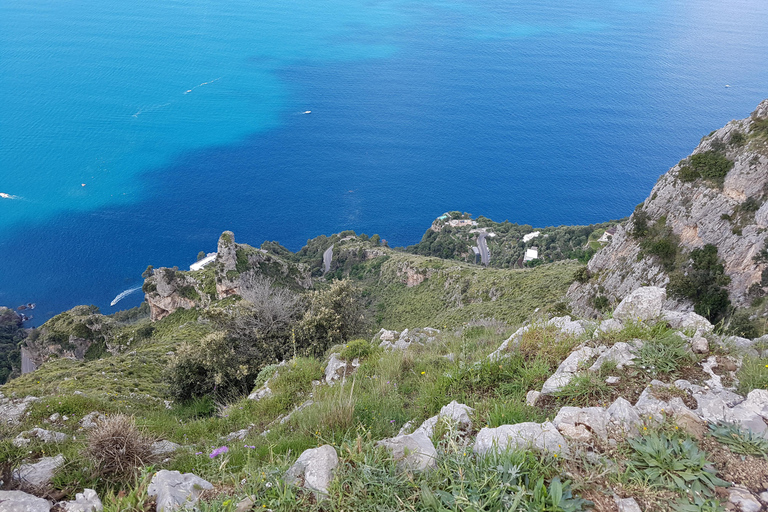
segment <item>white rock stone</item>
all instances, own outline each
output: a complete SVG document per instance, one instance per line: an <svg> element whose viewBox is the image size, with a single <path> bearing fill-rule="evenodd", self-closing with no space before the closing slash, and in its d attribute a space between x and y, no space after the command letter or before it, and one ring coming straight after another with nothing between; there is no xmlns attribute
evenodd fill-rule
<svg viewBox="0 0 768 512"><path fill-rule="evenodd" d="M616 376L610 376L605 379L606 383L610 385L615 385L619 383L621 379L620 377Z"/></svg>
<svg viewBox="0 0 768 512"><path fill-rule="evenodd" d="M593 357L600 352L592 347L584 347L571 353L560 365L556 371L544 384L541 391L542 394L551 394L561 390L571 381L576 372L580 369Z"/></svg>
<svg viewBox="0 0 768 512"><path fill-rule="evenodd" d="M13 479L23 485L27 485L35 487L43 487L47 485L53 477L56 470L64 464L65 460L63 455L59 454L54 457L45 457L36 463L32 464L23 464L18 469L13 472Z"/></svg>
<svg viewBox="0 0 768 512"><path fill-rule="evenodd" d="M601 353L588 371L594 372L598 371L605 362L615 362L617 368L621 369L627 366L634 365L635 354L642 346L643 342L640 340L634 340L630 343L618 342L608 349Z"/></svg>
<svg viewBox="0 0 768 512"><path fill-rule="evenodd" d="M18 422L27 410L27 408L35 401L39 399L28 395L26 398L19 400L12 400L4 401L0 407L0 423L14 424Z"/></svg>
<svg viewBox="0 0 768 512"><path fill-rule="evenodd" d="M616 496L615 501L619 512L642 512L638 504L634 498L628 498L620 499Z"/></svg>
<svg viewBox="0 0 768 512"><path fill-rule="evenodd" d="M48 418L50 422L57 422L61 417L59 413L54 413Z"/></svg>
<svg viewBox="0 0 768 512"><path fill-rule="evenodd" d="M31 430L22 432L13 440L13 444L18 447L25 446L29 444L35 438L45 443L59 443L64 441L68 438L67 434L47 430L39 428L35 428Z"/></svg>
<svg viewBox="0 0 768 512"><path fill-rule="evenodd" d="M474 447L474 452L481 455L493 450L502 452L508 448L529 449L534 449L544 452L565 456L569 455L569 448L566 441L551 421L541 424L528 422L511 425L505 425L495 428L484 428L478 433Z"/></svg>
<svg viewBox="0 0 768 512"><path fill-rule="evenodd" d="M377 446L382 446L388 449L392 454L394 460L398 462L398 466L404 469L414 471L420 471L435 467L436 463L437 453L432 442L428 436L422 431L417 431L412 434L402 435L377 442Z"/></svg>
<svg viewBox="0 0 768 512"><path fill-rule="evenodd" d="M169 512L184 508L190 508L197 502L202 491L208 489L213 489L213 484L191 473L182 474L178 471L161 470L154 475L148 488L148 495L156 498L157 512Z"/></svg>
<svg viewBox="0 0 768 512"><path fill-rule="evenodd" d="M665 310L661 314L661 319L667 322L672 329L690 330L702 333L711 332L715 327L704 317L694 312L681 312Z"/></svg>
<svg viewBox="0 0 768 512"><path fill-rule="evenodd" d="M441 417L445 417L450 418L453 422L457 423L460 429L465 430L471 429L472 424L470 416L475 410L471 407L461 404L454 400L442 408L438 415L436 415L424 421L416 430L424 433L427 437L431 438L435 426Z"/></svg>
<svg viewBox="0 0 768 512"><path fill-rule="evenodd" d="M342 379L346 376L347 370L347 363L338 357L335 353L331 355L325 370L325 380L327 384L333 384L335 380Z"/></svg>
<svg viewBox="0 0 768 512"><path fill-rule="evenodd" d="M563 317L554 317L547 322L547 325L551 325L555 326L564 334L574 336L580 336L585 333L585 329L580 322L572 320L570 316L567 315Z"/></svg>
<svg viewBox="0 0 768 512"><path fill-rule="evenodd" d="M97 427L98 423L105 420L106 416L99 412L94 411L84 416L80 423L81 428L88 430Z"/></svg>
<svg viewBox="0 0 768 512"><path fill-rule="evenodd" d="M272 396L273 392L268 386L266 382L263 386L251 393L248 397L248 399L257 401Z"/></svg>
<svg viewBox="0 0 768 512"><path fill-rule="evenodd" d="M328 487L333 479L333 474L339 462L338 456L335 449L329 445L324 445L317 448L305 450L293 465L285 472L285 481L294 485L300 486L323 494L327 494Z"/></svg>
<svg viewBox="0 0 768 512"><path fill-rule="evenodd" d="M494 351L487 357L492 361L496 361L506 356L506 353L512 348L518 345L524 333L528 331L531 327L529 324L520 328L508 338Z"/></svg>
<svg viewBox="0 0 768 512"><path fill-rule="evenodd" d="M592 436L592 434L588 428L583 425L562 424L557 428L564 437L579 442L586 442L590 440Z"/></svg>
<svg viewBox="0 0 768 512"><path fill-rule="evenodd" d="M527 405L532 407L536 405L536 403L541 395L542 394L538 391L534 390L529 390L526 396L526 403Z"/></svg>
<svg viewBox="0 0 768 512"><path fill-rule="evenodd" d="M696 335L691 341L691 349L694 353L701 354L705 354L709 352L709 343L707 339L702 336Z"/></svg>
<svg viewBox="0 0 768 512"><path fill-rule="evenodd" d="M762 506L758 500L751 493L748 489L738 486L734 486L728 489L729 495L729 502L734 504L740 512L759 512L762 510Z"/></svg>
<svg viewBox="0 0 768 512"><path fill-rule="evenodd" d="M63 502L59 503L59 506L63 508L66 512L103 512L103 505L96 492L91 489L86 489L81 493L77 493L75 501Z"/></svg>
<svg viewBox="0 0 768 512"><path fill-rule="evenodd" d="M156 456L162 456L170 454L180 449L182 447L178 444L167 440L161 440L154 442L151 446L151 453Z"/></svg>
<svg viewBox="0 0 768 512"><path fill-rule="evenodd" d="M646 322L656 320L661 314L663 304L666 299L666 290L658 287L640 287L631 293L621 301L614 311L613 317L624 323L631 322Z"/></svg>
<svg viewBox="0 0 768 512"><path fill-rule="evenodd" d="M43 499L21 491L16 490L12 491L0 491L0 511L5 512L49 512L51 508L51 504L47 501Z"/></svg>
<svg viewBox="0 0 768 512"><path fill-rule="evenodd" d="M756 357L760 355L754 347L754 342L746 338L735 336L729 336L724 339L723 343L726 347L730 346L735 348L739 352Z"/></svg>
<svg viewBox="0 0 768 512"><path fill-rule="evenodd" d="M606 438L608 435L608 424L610 420L610 416L606 409L599 407L589 407L585 408L571 407L562 407L552 422L562 433L564 425L570 425L574 426L583 425L600 438Z"/></svg>
<svg viewBox="0 0 768 512"><path fill-rule="evenodd" d="M608 333L622 330L624 326L621 321L613 318L602 320L595 332L595 336L598 336L603 333Z"/></svg>
<svg viewBox="0 0 768 512"><path fill-rule="evenodd" d="M609 417L609 423L608 428L611 433L616 433L626 435L637 435L638 431L638 424L642 420L629 401L619 396L607 410Z"/></svg>

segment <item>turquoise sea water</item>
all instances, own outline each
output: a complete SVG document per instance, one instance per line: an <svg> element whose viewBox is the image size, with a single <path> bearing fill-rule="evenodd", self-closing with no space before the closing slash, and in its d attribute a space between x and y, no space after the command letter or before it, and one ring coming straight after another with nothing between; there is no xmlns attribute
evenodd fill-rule
<svg viewBox="0 0 768 512"><path fill-rule="evenodd" d="M646 197L656 178L693 149L699 138L733 118L745 117L768 93L768 4L753 0L722 3L707 0L535 2L486 0L448 1L289 1L262 6L260 2L194 0L118 2L33 0L0 4L0 191L11 198L0 198L0 304L39 303L38 320L79 303L95 303L108 313L111 298L140 281L139 274L148 264L186 267L200 250L211 251L221 230L233 229L238 240L255 244L274 238L295 251L310 237L347 229L380 234L394 246L415 243L434 217L452 208L536 226L595 222L625 216ZM141 298L133 294L118 307L134 306Z"/></svg>

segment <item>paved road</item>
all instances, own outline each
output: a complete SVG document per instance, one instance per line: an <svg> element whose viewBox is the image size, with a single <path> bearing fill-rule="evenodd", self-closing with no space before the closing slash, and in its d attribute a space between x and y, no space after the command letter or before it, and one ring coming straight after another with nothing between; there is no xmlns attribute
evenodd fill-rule
<svg viewBox="0 0 768 512"><path fill-rule="evenodd" d="M481 259L481 263L487 267L490 261L490 252L487 246L486 240L485 239L488 233L480 233L478 236L478 248L480 251Z"/></svg>
<svg viewBox="0 0 768 512"><path fill-rule="evenodd" d="M324 273L325 273L329 272L332 259L334 245L332 244L323 254Z"/></svg>

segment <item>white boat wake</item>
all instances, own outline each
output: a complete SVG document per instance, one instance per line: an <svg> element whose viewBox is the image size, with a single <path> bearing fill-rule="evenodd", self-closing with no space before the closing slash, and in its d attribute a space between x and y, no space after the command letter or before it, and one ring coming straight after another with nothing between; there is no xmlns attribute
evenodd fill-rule
<svg viewBox="0 0 768 512"><path fill-rule="evenodd" d="M0 192L0 198L5 199L19 199L19 197L6 193L4 193Z"/></svg>
<svg viewBox="0 0 768 512"><path fill-rule="evenodd" d="M139 287L132 288L124 291L117 295L113 300L110 305L110 306L114 306L120 301L127 296L141 289L141 286L137 286Z"/></svg>
<svg viewBox="0 0 768 512"><path fill-rule="evenodd" d="M207 82L204 82L188 90L183 93L185 95L191 93L193 90L203 86L211 84L219 80L224 77L219 77L214 79Z"/></svg>

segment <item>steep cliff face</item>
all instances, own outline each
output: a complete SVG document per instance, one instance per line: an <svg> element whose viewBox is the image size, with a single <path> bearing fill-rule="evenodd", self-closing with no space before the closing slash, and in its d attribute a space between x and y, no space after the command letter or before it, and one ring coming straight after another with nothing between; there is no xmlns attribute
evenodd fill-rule
<svg viewBox="0 0 768 512"><path fill-rule="evenodd" d="M768 217L768 100L764 100L749 118L731 122L703 139L692 155L676 165L660 178L648 197L635 211L627 223L619 227L610 244L595 255L587 265L591 276L587 282L575 282L567 292L575 311L587 315L596 315L601 308L616 303L641 285L666 286L674 263L659 257L643 238L643 228L667 233L667 241L677 252L677 266L693 251L710 244L715 246L730 282L726 285L731 302L738 306L747 306L753 294L764 294L762 275L768 264L765 259L755 258L766 246ZM671 295L664 307L679 310L692 309L692 303ZM663 255L658 246L656 252Z"/></svg>
<svg viewBox="0 0 768 512"><path fill-rule="evenodd" d="M112 337L115 322L111 319L100 314L97 308L90 306L76 306L75 308L57 315L27 337L23 349L28 360L34 367L38 367L52 357L80 360L97 357L108 350L108 344Z"/></svg>
<svg viewBox="0 0 768 512"><path fill-rule="evenodd" d="M248 287L255 275L266 276L280 285L295 289L309 289L312 283L310 273L305 265L287 261L262 249L257 249L245 244L236 244L233 232L225 231L219 238L215 262L200 270L194 271L180 271L176 269L162 268L156 269L152 275L147 277L142 288L145 293L145 298L150 308L150 317L152 321L160 320L180 308L186 309L207 307L214 300L219 300L235 295L240 295L244 288Z"/></svg>

